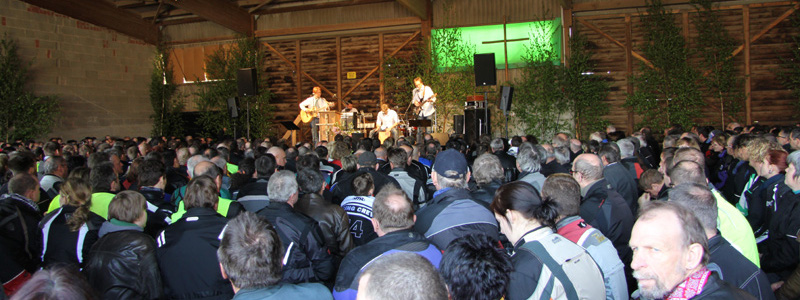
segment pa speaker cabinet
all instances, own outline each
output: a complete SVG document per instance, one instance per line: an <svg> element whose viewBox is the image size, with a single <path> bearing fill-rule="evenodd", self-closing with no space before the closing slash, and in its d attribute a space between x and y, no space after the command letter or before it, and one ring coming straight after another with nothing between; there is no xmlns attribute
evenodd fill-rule
<svg viewBox="0 0 800 300"><path fill-rule="evenodd" d="M257 95L257 74L255 68L246 68L244 69L240 69L237 71L238 91L238 97L253 96Z"/></svg>
<svg viewBox="0 0 800 300"><path fill-rule="evenodd" d="M474 62L475 84L477 86L492 86L496 85L496 76L495 57L494 53L490 53L486 54L474 54Z"/></svg>
<svg viewBox="0 0 800 300"><path fill-rule="evenodd" d="M501 89L501 94L499 107L504 111L502 112L508 112L511 110L514 88L510 86L502 86Z"/></svg>
<svg viewBox="0 0 800 300"><path fill-rule="evenodd" d="M455 134L464 134L464 115L454 115L453 130Z"/></svg>
<svg viewBox="0 0 800 300"><path fill-rule="evenodd" d="M232 97L227 99L227 106L230 118L238 118L238 110L237 97Z"/></svg>
<svg viewBox="0 0 800 300"><path fill-rule="evenodd" d="M490 117L491 113L486 109L465 109L464 113L465 119L464 127L465 129L465 136L468 142L477 142L478 138L482 135L491 133Z"/></svg>

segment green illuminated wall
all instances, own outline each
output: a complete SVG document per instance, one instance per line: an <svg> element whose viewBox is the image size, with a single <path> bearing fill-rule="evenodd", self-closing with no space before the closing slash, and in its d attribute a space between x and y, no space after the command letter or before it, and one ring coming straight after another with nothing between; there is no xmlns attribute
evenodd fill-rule
<svg viewBox="0 0 800 300"><path fill-rule="evenodd" d="M553 60L556 64L560 62L561 50L561 18L536 22L506 24L506 38L510 40L524 38L529 40L508 42L508 61L510 69L524 66L523 56L526 51L526 47L530 47L535 44L534 48L549 48L555 56ZM463 41L475 46L476 54L489 53L495 53L495 60L497 69L505 69L504 48L504 43L483 44L483 42L503 40L503 24L482 26L466 27L460 27ZM434 29L431 34L436 35L442 29ZM438 68L454 66L437 66ZM438 48L433 50L438 52Z"/></svg>

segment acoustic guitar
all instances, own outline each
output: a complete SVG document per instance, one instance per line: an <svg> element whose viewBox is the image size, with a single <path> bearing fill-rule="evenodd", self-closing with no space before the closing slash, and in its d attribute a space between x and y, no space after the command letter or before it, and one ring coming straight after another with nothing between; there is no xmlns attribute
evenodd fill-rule
<svg viewBox="0 0 800 300"><path fill-rule="evenodd" d="M427 103L436 101L436 96L437 98L438 93L434 93L434 95L427 100L422 101L417 104L415 104L415 107L414 111L415 115L419 116L422 110L422 107Z"/></svg>
<svg viewBox="0 0 800 300"><path fill-rule="evenodd" d="M300 117L303 123L309 123L314 118L318 117L318 108L316 107L312 107L311 109L307 110L301 110L300 113Z"/></svg>

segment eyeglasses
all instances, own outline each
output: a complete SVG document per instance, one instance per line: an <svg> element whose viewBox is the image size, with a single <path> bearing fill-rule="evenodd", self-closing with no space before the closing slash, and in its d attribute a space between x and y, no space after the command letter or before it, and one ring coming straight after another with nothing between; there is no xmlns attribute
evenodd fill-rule
<svg viewBox="0 0 800 300"><path fill-rule="evenodd" d="M569 170L570 174L571 175L573 175L578 172L574 170Z"/></svg>

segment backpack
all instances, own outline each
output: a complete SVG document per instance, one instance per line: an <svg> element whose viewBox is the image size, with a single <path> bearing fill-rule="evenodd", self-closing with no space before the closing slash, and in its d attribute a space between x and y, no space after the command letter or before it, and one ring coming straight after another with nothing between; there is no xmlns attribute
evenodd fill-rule
<svg viewBox="0 0 800 300"><path fill-rule="evenodd" d="M17 234L13 233L21 230L24 241L24 248L27 256L31 258L35 256L29 252L30 248L28 245L31 243L26 222L22 218L20 209L12 203L12 200L8 199L2 199L0 202L0 237L7 238L11 238Z"/></svg>
<svg viewBox="0 0 800 300"><path fill-rule="evenodd" d="M605 285L602 273L596 263L584 249L563 237L555 235L523 244L520 250L528 251L537 257L550 271L555 280L559 282L567 299L600 299L605 298ZM541 292L541 296L549 298L556 289L555 285L547 285ZM594 285L590 284L594 280Z"/></svg>

